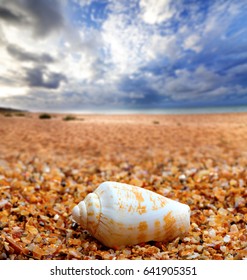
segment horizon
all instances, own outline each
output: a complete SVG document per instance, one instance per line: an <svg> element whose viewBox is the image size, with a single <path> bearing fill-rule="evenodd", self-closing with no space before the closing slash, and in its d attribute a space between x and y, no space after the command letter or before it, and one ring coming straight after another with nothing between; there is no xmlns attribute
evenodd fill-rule
<svg viewBox="0 0 247 280"><path fill-rule="evenodd" d="M96 108L92 109L76 110L33 110L24 110L16 108L4 107L0 107L0 114L2 110L8 112L8 111L13 112L23 112L33 114L43 114L41 113L68 115L102 115L133 115L191 115L210 114L214 114L237 113L247 113L247 105L238 105L236 106L215 106L189 107L183 108L185 107L169 108L160 109L146 108L130 109L126 108L110 109L112 110L106 109L100 109Z"/></svg>
<svg viewBox="0 0 247 280"><path fill-rule="evenodd" d="M98 1L90 0L38 0L34 2L30 0L17 0L11 1L3 0L0 5L0 54L1 58L0 75L0 107L10 107L33 111L63 112L84 111L145 110L172 110L181 109L243 106L247 106L247 81L246 76L247 62L247 1L203 1L183 0L179 1L163 0L152 1L148 0L119 1L107 0Z"/></svg>

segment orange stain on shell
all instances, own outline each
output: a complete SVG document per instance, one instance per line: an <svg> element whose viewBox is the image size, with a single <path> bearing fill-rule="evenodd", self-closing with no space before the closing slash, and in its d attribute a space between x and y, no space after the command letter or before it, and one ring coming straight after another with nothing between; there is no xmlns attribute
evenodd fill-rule
<svg viewBox="0 0 247 280"><path fill-rule="evenodd" d="M168 227L174 225L175 225L176 221L172 214L172 211L169 211L168 214L165 215L163 219L165 223L165 226Z"/></svg>
<svg viewBox="0 0 247 280"><path fill-rule="evenodd" d="M138 230L141 231L146 231L148 229L148 225L147 222L143 221L144 222L140 222L138 226Z"/></svg>
<svg viewBox="0 0 247 280"><path fill-rule="evenodd" d="M100 203L95 203L95 207L98 208L100 208Z"/></svg>
<svg viewBox="0 0 247 280"><path fill-rule="evenodd" d="M130 205L128 208L128 212L134 212L135 209L134 209L133 205Z"/></svg>
<svg viewBox="0 0 247 280"><path fill-rule="evenodd" d="M154 228L159 228L160 226L160 221L159 220L155 220L154 226L156 227Z"/></svg>
<svg viewBox="0 0 247 280"><path fill-rule="evenodd" d="M159 238L159 237L161 234L161 222L159 220L155 220L154 225L154 236L155 238Z"/></svg>
<svg viewBox="0 0 247 280"><path fill-rule="evenodd" d="M136 199L138 202L139 203L145 202L144 201L144 199L141 192L140 191L133 188L133 194L135 195Z"/></svg>
<svg viewBox="0 0 247 280"><path fill-rule="evenodd" d="M171 211L166 214L163 219L164 223L163 229L166 233L166 237L165 240L168 240L166 241L173 239L176 235L177 230L176 221L172 214L172 211Z"/></svg>
<svg viewBox="0 0 247 280"><path fill-rule="evenodd" d="M166 203L165 199L164 198L159 196L155 197L152 195L150 195L150 200L152 203L152 210L157 210L161 208L165 207Z"/></svg>
<svg viewBox="0 0 247 280"><path fill-rule="evenodd" d="M100 216L101 216L99 213L97 216L96 214L96 220L98 224L100 220Z"/></svg>
<svg viewBox="0 0 247 280"><path fill-rule="evenodd" d="M143 221L144 222L140 222L138 226L139 234L137 237L138 243L145 242L146 238L147 234L146 236L146 233L145 233L148 228L148 226L147 222Z"/></svg>
<svg viewBox="0 0 247 280"><path fill-rule="evenodd" d="M142 206L140 205L139 204L137 210L139 214L142 214L147 212L146 207L145 205Z"/></svg>
<svg viewBox="0 0 247 280"><path fill-rule="evenodd" d="M125 209L125 203L119 199L118 204L119 209Z"/></svg>
<svg viewBox="0 0 247 280"><path fill-rule="evenodd" d="M181 225L178 229L178 231L182 234L180 235L185 235L187 232L187 230L185 226L183 225Z"/></svg>
<svg viewBox="0 0 247 280"><path fill-rule="evenodd" d="M140 233L137 238L139 244L140 243L147 241L146 240L147 235L144 233Z"/></svg>

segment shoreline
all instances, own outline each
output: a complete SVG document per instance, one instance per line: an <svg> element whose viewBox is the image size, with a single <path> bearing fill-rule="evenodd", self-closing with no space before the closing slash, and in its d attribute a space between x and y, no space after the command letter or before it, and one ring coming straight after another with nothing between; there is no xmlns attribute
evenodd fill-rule
<svg viewBox="0 0 247 280"><path fill-rule="evenodd" d="M51 109L41 110L27 110L27 112L34 113L44 113L46 112L52 114L63 114L94 115L133 115L143 114L146 115L170 115L191 114L195 115L200 114L210 114L233 113L247 113L247 105L238 105L234 106L220 106L216 107L212 106L198 107L176 108L152 109L111 109L113 108L105 109L96 109L98 110L93 109L71 110L56 110Z"/></svg>

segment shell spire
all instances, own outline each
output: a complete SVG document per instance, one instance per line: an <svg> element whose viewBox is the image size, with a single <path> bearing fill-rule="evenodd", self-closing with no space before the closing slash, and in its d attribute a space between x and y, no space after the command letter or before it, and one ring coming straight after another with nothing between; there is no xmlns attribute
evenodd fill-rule
<svg viewBox="0 0 247 280"><path fill-rule="evenodd" d="M121 183L113 182L104 182L92 193L86 196L84 200L74 207L72 214L73 219L85 229L87 229L92 235L106 246L113 248L120 248L128 245L132 245L153 240L154 241L170 241L179 236L183 236L188 232L190 224L190 210L189 206L170 199L148 190L138 187Z"/></svg>
<svg viewBox="0 0 247 280"><path fill-rule="evenodd" d="M80 203L73 208L72 215L75 222L79 224L84 228L87 226L87 209L86 205L84 201L81 201Z"/></svg>

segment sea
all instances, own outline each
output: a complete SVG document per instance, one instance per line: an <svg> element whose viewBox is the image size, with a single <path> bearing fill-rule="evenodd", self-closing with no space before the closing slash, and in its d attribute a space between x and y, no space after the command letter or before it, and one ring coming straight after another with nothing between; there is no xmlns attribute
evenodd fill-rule
<svg viewBox="0 0 247 280"><path fill-rule="evenodd" d="M229 106L225 107L222 106L218 107L202 107L184 108L180 108L158 109L104 109L82 110L64 111L59 113L89 114L117 115L136 114L147 114L154 115L165 114L169 115L170 114L174 115L181 114L212 114L233 113L240 113L247 112L247 106Z"/></svg>

